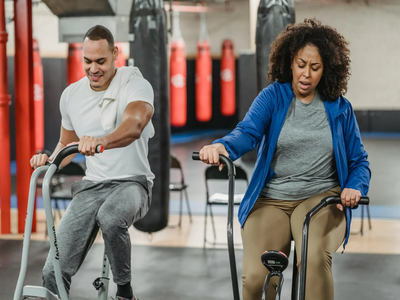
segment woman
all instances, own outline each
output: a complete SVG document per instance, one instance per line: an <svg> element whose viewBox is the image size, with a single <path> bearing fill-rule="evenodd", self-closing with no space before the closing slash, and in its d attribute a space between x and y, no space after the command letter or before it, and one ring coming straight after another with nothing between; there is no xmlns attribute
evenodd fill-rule
<svg viewBox="0 0 400 300"><path fill-rule="evenodd" d="M257 159L253 175L239 211L244 252L243 265L243 300L261 300L263 282L268 271L261 263L260 256L265 250L280 250L289 256L291 239L295 241L299 268L301 255L302 224L306 213L324 197L341 195L342 204L336 207L328 206L311 220L309 236L306 300L334 300L334 293L331 263L332 256L344 241L345 247L349 236L352 207L356 206L361 196L367 195L371 173L352 107L348 100L343 97L347 89L350 62L348 44L337 31L314 20L306 20L302 23L288 26L278 37L271 47L269 80L275 82L259 93L245 117L230 134L203 148L200 152L200 157L203 162L219 166L219 153L235 160L258 145ZM275 299L276 281L270 281L268 300Z"/></svg>

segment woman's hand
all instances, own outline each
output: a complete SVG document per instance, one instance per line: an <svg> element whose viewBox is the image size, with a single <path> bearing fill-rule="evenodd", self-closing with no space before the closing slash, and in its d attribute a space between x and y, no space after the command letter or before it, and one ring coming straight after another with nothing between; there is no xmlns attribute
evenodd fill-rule
<svg viewBox="0 0 400 300"><path fill-rule="evenodd" d="M337 204L337 208L343 211L343 206L352 207L352 208L357 205L361 197L362 196L360 191L348 188L344 188L341 194L341 200L342 204Z"/></svg>
<svg viewBox="0 0 400 300"><path fill-rule="evenodd" d="M219 162L219 155L221 154L227 156L225 157L229 157L229 156L224 145L220 143L216 143L216 144L204 146L199 152L200 160L204 162L205 163L213 165L218 165L220 171L225 166Z"/></svg>

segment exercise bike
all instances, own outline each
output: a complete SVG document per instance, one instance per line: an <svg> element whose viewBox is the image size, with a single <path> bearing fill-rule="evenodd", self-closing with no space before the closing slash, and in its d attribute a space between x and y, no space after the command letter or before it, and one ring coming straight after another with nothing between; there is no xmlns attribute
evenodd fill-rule
<svg viewBox="0 0 400 300"><path fill-rule="evenodd" d="M19 300L23 299L30 300L67 300L68 296L63 282L59 259L60 256L57 243L56 231L52 214L52 209L50 199L50 183L52 177L58 169L63 159L72 154L78 153L78 145L72 145L64 148L58 153L52 162L36 169L31 176L28 203L22 253L21 266L13 300ZM47 228L49 235L50 249L50 253L54 258L54 270L57 286L60 294L60 298L43 286L33 286L29 285L23 286L27 269L29 248L32 229L32 225L36 188L38 178L41 173L45 173L42 186L43 197L46 219ZM93 283L94 287L98 290L98 300L107 300L108 296L109 272L109 262L105 251L102 263L102 271L101 276L96 279ZM103 146L100 145L96 149L96 153L103 153Z"/></svg>
<svg viewBox="0 0 400 300"><path fill-rule="evenodd" d="M306 275L307 265L308 237L310 220L315 214L328 205L335 204L341 204L341 199L337 196L331 196L323 199L306 214L303 225L302 247L301 258L300 291L298 294L298 277L296 251L294 251L293 266L292 291L291 300L297 300L299 295L299 300L305 300ZM239 291L233 236L234 195L235 173L235 168L233 163L227 156L219 155L220 162L224 164L228 171L228 210L227 231L228 247L233 295L233 300L240 300ZM282 273L288 265L288 258L283 252L272 250L264 252L261 256L261 260L263 264L270 272L267 276L264 283L262 296L262 300L266 299L267 288L270 278L276 276L280 277L276 293L276 299L280 299L281 291L284 279ZM369 197L362 197L357 205L369 205ZM192 160L200 160L199 153L195 151L192 155Z"/></svg>

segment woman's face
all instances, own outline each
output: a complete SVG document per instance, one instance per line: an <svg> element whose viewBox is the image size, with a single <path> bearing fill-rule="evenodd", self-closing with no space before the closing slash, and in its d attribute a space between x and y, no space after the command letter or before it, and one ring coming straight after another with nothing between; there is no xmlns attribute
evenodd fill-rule
<svg viewBox="0 0 400 300"><path fill-rule="evenodd" d="M315 95L316 88L322 76L323 72L323 65L321 56L320 56L318 48L313 45L306 45L304 48L300 49L294 58L291 66L292 70L292 89L298 99L305 103L310 103L313 99Z"/></svg>

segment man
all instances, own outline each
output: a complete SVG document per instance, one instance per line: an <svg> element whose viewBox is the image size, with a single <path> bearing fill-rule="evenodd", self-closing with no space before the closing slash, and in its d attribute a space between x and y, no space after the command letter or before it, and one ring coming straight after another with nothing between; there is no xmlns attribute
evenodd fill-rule
<svg viewBox="0 0 400 300"><path fill-rule="evenodd" d="M32 167L36 168L52 160L58 151L71 143L79 143L79 152L86 156L87 170L83 180L75 183L72 187L73 198L57 229L57 238L60 254L60 264L67 293L69 293L71 278L77 272L96 236L99 228L101 229L114 280L117 285L117 300L135 300L131 285L131 246L128 228L147 213L150 205L151 191L154 175L151 171L147 157L148 149L148 141L154 134L154 129L150 120L153 114L153 91L151 85L141 75L137 68L125 67L117 69L115 65L118 55L118 48L114 46L113 36L107 28L98 25L89 29L84 38L83 45L83 57L86 76L65 89L61 97L60 104L62 123L59 143L50 158L43 154L35 155L31 160ZM49 255L43 270L44 286L54 293L58 294L52 259ZM103 145L105 152L94 156L96 145ZM66 166L74 157L69 155L60 166Z"/></svg>

